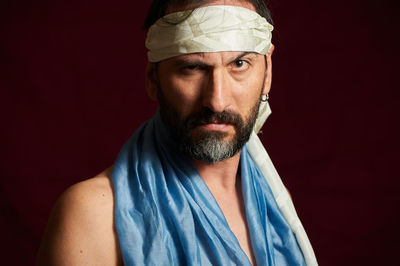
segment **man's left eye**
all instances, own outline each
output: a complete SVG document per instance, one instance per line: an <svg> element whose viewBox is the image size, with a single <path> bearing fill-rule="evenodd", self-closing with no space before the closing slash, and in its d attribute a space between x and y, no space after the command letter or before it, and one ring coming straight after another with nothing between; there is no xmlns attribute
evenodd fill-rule
<svg viewBox="0 0 400 266"><path fill-rule="evenodd" d="M234 62L234 67L237 68L241 69L246 68L247 68L248 64L245 60L237 60L235 61Z"/></svg>

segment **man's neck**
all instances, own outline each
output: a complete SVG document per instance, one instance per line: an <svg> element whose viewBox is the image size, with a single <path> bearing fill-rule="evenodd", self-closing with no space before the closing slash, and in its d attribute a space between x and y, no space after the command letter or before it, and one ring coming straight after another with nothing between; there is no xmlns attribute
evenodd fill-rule
<svg viewBox="0 0 400 266"><path fill-rule="evenodd" d="M217 202L231 230L238 240L243 251L244 251L253 265L256 262L253 250L251 246L251 241L246 216L244 201L242 196L241 183L238 173L240 157L240 152L227 160L210 165L200 161L194 161L195 166Z"/></svg>
<svg viewBox="0 0 400 266"><path fill-rule="evenodd" d="M220 162L213 164L207 164L206 162L202 161L193 160L194 165L198 171L200 175L210 190L214 192L232 192L236 190L236 185L238 168L240 159L240 152L232 157Z"/></svg>

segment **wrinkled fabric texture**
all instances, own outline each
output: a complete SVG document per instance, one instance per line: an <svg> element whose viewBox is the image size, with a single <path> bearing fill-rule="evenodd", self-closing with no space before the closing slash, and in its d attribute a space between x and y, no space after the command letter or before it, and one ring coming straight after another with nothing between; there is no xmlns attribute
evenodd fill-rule
<svg viewBox="0 0 400 266"><path fill-rule="evenodd" d="M170 137L157 112L154 118L143 125L124 146L115 163L112 175L112 179L115 192L115 221L124 262L127 265L251 265L249 260L229 226L215 199L190 161L177 150L175 144ZM305 265L304 258L293 233L279 209L267 182L244 147L241 154L240 165L242 188L251 240L257 265Z"/></svg>
<svg viewBox="0 0 400 266"><path fill-rule="evenodd" d="M189 53L231 51L245 51L266 54L272 45L271 43L273 26L268 23L266 19L255 12L246 8L236 6L223 5L219 6L210 6L198 8L194 10L188 10L169 14L158 20L155 24L151 26L147 34L146 45L148 49L148 60L151 62L158 62L176 56Z"/></svg>

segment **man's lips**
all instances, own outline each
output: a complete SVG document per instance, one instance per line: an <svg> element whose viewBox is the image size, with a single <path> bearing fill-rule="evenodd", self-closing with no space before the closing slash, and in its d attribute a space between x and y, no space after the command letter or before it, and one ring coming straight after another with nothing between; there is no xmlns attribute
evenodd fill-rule
<svg viewBox="0 0 400 266"><path fill-rule="evenodd" d="M231 124L217 123L207 123L209 124L204 124L200 126L202 128L207 130L220 131L226 131L233 127Z"/></svg>

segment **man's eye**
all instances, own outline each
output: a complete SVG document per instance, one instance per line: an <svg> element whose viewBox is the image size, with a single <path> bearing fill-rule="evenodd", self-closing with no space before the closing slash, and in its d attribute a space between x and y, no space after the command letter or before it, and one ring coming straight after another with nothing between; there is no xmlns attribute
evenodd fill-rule
<svg viewBox="0 0 400 266"><path fill-rule="evenodd" d="M197 65L187 65L181 68L184 70L194 70L199 69L199 66Z"/></svg>
<svg viewBox="0 0 400 266"><path fill-rule="evenodd" d="M238 69L246 69L248 66L248 62L244 60L236 60L235 62L234 60L234 64L233 62L235 68Z"/></svg>
<svg viewBox="0 0 400 266"><path fill-rule="evenodd" d="M199 64L187 64L189 65L184 65L179 68L180 73L184 75L193 75L197 74L201 72L205 69L205 67Z"/></svg>

